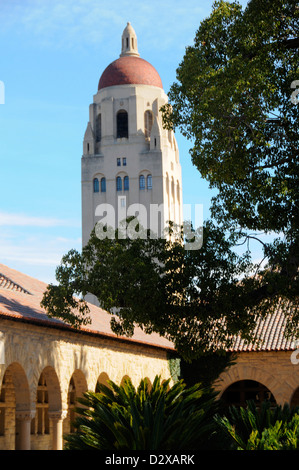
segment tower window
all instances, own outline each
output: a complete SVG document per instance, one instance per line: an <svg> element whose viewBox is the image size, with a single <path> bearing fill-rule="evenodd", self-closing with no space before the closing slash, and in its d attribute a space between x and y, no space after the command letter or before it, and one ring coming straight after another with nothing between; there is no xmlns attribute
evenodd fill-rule
<svg viewBox="0 0 299 470"><path fill-rule="evenodd" d="M144 119L145 137L147 139L151 138L150 137L151 132L153 123L153 115L151 111L147 110L146 110L144 114Z"/></svg>
<svg viewBox="0 0 299 470"><path fill-rule="evenodd" d="M117 114L117 138L128 138L128 113L124 110L120 110Z"/></svg>
<svg viewBox="0 0 299 470"><path fill-rule="evenodd" d="M98 178L94 178L93 183L93 189L94 193L100 192L99 191L99 182Z"/></svg>
<svg viewBox="0 0 299 470"><path fill-rule="evenodd" d="M126 166L127 163L126 158L125 156L123 159L123 166Z"/></svg>
<svg viewBox="0 0 299 470"><path fill-rule="evenodd" d="M127 190L129 190L129 178L130 177L126 176L124 178L124 188L125 192Z"/></svg>
<svg viewBox="0 0 299 470"><path fill-rule="evenodd" d="M147 178L147 189L152 189L152 175L148 175Z"/></svg>
<svg viewBox="0 0 299 470"><path fill-rule="evenodd" d="M139 178L139 188L140 190L144 190L145 188L145 179L144 175L140 175Z"/></svg>
<svg viewBox="0 0 299 470"><path fill-rule="evenodd" d="M101 192L106 192L106 178L104 177L102 178L101 179Z"/></svg>
<svg viewBox="0 0 299 470"><path fill-rule="evenodd" d="M101 114L99 114L96 119L96 141L99 142L101 141Z"/></svg>
<svg viewBox="0 0 299 470"><path fill-rule="evenodd" d="M117 158L117 166L121 166L121 159L119 158Z"/></svg>
<svg viewBox="0 0 299 470"><path fill-rule="evenodd" d="M122 191L122 181L121 177L118 176L116 179L116 190L118 191Z"/></svg>

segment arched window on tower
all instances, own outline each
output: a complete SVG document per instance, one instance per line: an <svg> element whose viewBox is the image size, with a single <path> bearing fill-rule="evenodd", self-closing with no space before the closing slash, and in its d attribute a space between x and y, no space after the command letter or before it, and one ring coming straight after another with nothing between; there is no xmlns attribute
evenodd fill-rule
<svg viewBox="0 0 299 470"><path fill-rule="evenodd" d="M98 114L98 115L96 119L96 141L99 142L101 141L101 114Z"/></svg>
<svg viewBox="0 0 299 470"><path fill-rule="evenodd" d="M116 179L116 190L118 191L122 191L122 180L120 176L119 175Z"/></svg>
<svg viewBox="0 0 299 470"><path fill-rule="evenodd" d="M151 190L152 188L152 175L149 174L147 177L147 189Z"/></svg>
<svg viewBox="0 0 299 470"><path fill-rule="evenodd" d="M125 191L129 190L129 178L130 177L126 176L124 178L124 189Z"/></svg>
<svg viewBox="0 0 299 470"><path fill-rule="evenodd" d="M150 137L151 132L153 123L153 115L151 111L150 110L146 110L144 114L144 120L145 138L147 139L151 138Z"/></svg>
<svg viewBox="0 0 299 470"><path fill-rule="evenodd" d="M140 190L144 190L145 188L145 179L144 175L140 175L139 178L139 188Z"/></svg>
<svg viewBox="0 0 299 470"><path fill-rule="evenodd" d="M128 113L124 110L120 110L117 114L117 138L128 138Z"/></svg>
<svg viewBox="0 0 299 470"><path fill-rule="evenodd" d="M107 178L103 177L101 179L101 190L102 194L104 192L106 192L106 179Z"/></svg>
<svg viewBox="0 0 299 470"><path fill-rule="evenodd" d="M93 189L94 193L100 192L99 191L99 182L98 178L94 178L93 183Z"/></svg>

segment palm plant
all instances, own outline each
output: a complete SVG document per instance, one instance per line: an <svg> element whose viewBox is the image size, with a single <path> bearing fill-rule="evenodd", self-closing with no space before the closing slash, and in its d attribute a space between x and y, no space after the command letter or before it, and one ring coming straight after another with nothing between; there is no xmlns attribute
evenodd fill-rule
<svg viewBox="0 0 299 470"><path fill-rule="evenodd" d="M283 406L274 406L268 401L263 402L258 409L254 401L247 401L247 408L238 408L231 405L227 416L216 415L215 420L223 430L230 438L230 447L240 450L282 450L299 449L299 408L291 408L286 404Z"/></svg>
<svg viewBox="0 0 299 470"><path fill-rule="evenodd" d="M212 441L217 439L217 425L213 418L218 409L216 394L213 390L203 388L198 384L188 388L182 380L169 387L169 381L161 382L160 377L156 376L151 387L146 378L142 380L136 390L129 378L124 384L119 386L112 381L108 381L108 387L100 383L96 392L87 391L78 402L84 406L76 409L78 415L75 422L76 432L65 436L65 449L72 450L186 450L206 449Z"/></svg>

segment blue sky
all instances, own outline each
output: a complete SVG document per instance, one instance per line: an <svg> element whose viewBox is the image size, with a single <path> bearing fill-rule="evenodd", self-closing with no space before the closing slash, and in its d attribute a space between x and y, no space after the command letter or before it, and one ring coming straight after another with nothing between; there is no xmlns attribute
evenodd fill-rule
<svg viewBox="0 0 299 470"><path fill-rule="evenodd" d="M176 69L183 57L186 46L191 44L201 20L210 15L213 1L209 0L162 1L154 0L148 2L116 0L112 2L107 0L0 0L0 80L5 85L5 101L0 107L0 262L46 282L54 282L56 268L62 255L72 248L81 249L81 168L82 142L88 119L88 108L96 92L100 75L109 63L120 56L121 36L126 24L129 20L137 33L139 53L159 71L166 94L175 79ZM190 162L189 143L177 134L183 178L183 204L204 204L204 219L208 215L211 193L208 186Z"/></svg>

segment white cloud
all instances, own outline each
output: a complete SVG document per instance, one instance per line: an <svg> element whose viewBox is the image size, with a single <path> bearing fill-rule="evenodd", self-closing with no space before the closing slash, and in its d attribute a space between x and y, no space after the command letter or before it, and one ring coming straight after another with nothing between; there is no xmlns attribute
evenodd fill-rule
<svg viewBox="0 0 299 470"><path fill-rule="evenodd" d="M46 282L53 282L55 278L55 272L56 268L60 263L62 258L69 250L74 249L81 250L82 244L82 240L80 236L81 230L81 225L78 221L60 219L48 217L37 217L24 214L13 214L0 212L0 262L17 270L31 275Z"/></svg>
<svg viewBox="0 0 299 470"><path fill-rule="evenodd" d="M61 226L67 227L71 226L76 227L80 227L80 222L73 220L63 219L59 219L48 217L40 217L32 216L24 214L13 214L4 212L0 212L0 226L18 226L41 227L63 227Z"/></svg>
<svg viewBox="0 0 299 470"><path fill-rule="evenodd" d="M19 260L26 263L35 264L56 265L60 262L61 258L70 248L81 249L81 239L76 233L74 238L48 234L46 229L36 234L34 233L25 234L15 233L11 227L9 230L1 230L0 237L0 260Z"/></svg>

